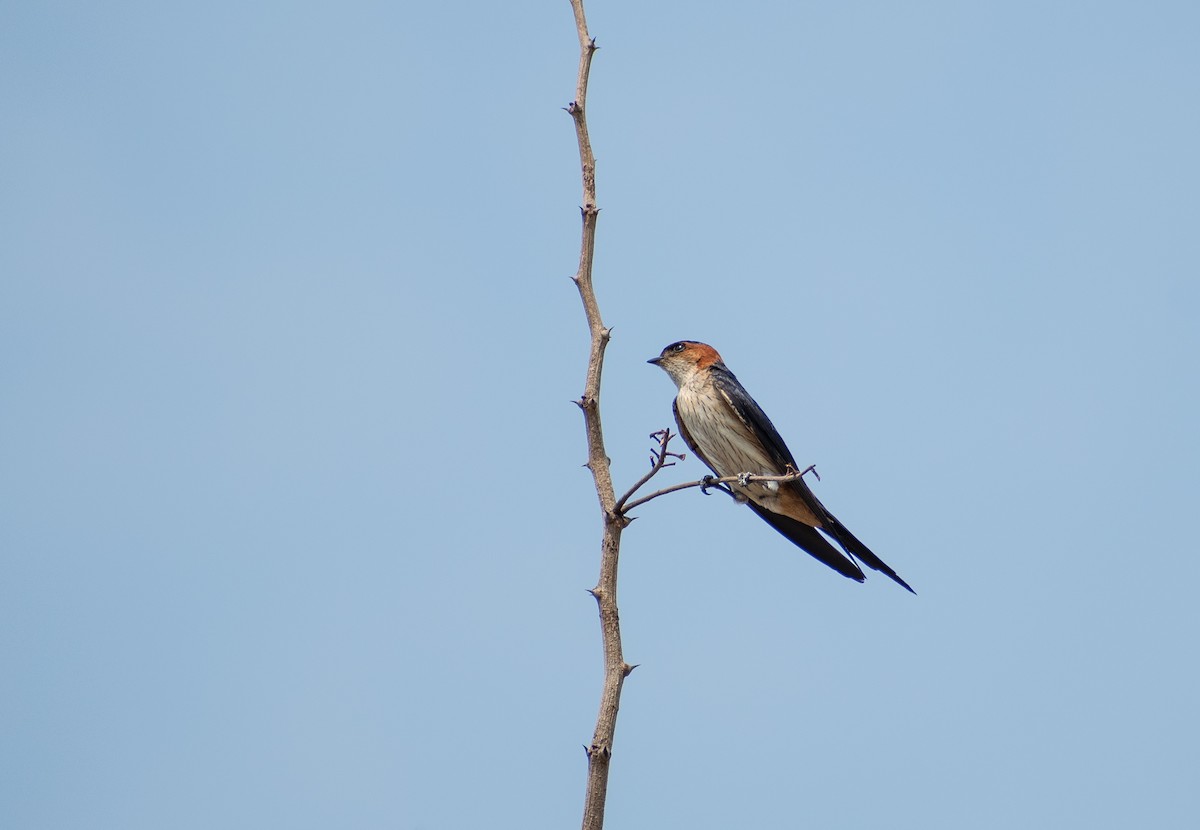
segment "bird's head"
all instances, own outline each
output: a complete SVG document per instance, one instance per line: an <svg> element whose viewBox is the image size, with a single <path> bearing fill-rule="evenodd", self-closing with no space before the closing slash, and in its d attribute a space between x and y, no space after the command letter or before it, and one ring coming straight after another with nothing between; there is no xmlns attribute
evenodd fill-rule
<svg viewBox="0 0 1200 830"><path fill-rule="evenodd" d="M706 369L715 364L723 362L717 351L710 346L701 342L684 340L673 343L664 348L659 356L647 361L665 370L677 386L681 386L698 372Z"/></svg>

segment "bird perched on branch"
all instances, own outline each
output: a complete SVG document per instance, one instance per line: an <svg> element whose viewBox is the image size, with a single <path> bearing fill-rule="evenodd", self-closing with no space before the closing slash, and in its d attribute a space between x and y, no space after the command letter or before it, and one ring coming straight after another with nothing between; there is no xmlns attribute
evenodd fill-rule
<svg viewBox="0 0 1200 830"><path fill-rule="evenodd" d="M664 369L679 388L673 407L678 428L687 445L719 477L750 475L781 476L801 470L773 424L710 345L694 341L678 341L667 346L658 357L647 361ZM912 588L842 524L820 502L801 476L785 482L738 481L729 485L733 495L794 544L848 578L861 582L866 579L856 560L886 575L912 593ZM821 532L835 540L846 552L834 548Z"/></svg>

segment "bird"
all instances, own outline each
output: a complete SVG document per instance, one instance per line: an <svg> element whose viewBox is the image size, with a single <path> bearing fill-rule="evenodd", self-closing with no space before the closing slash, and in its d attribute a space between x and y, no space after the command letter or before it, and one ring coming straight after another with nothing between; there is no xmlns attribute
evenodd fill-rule
<svg viewBox="0 0 1200 830"><path fill-rule="evenodd" d="M666 346L659 356L646 361L664 370L679 388L672 407L680 434L689 448L719 479L743 474L777 476L798 472L800 468L771 420L726 365L714 347L694 340L681 340ZM826 509L801 476L786 482L734 482L729 486L736 500L743 503L785 538L840 574L860 583L866 580L858 561L884 574L915 595L915 590ZM822 533L838 543L840 551Z"/></svg>

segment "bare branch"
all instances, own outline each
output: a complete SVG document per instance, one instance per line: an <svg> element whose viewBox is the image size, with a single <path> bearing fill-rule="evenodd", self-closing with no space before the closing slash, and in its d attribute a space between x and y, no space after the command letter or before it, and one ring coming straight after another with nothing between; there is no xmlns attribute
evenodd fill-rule
<svg viewBox="0 0 1200 830"><path fill-rule="evenodd" d="M722 485L737 484L744 486L753 483L775 482L784 483L798 480L810 472L816 475L815 465L811 465L803 471L792 472L782 475L758 475L745 472L730 476L718 478L707 476L702 479L678 484L659 490L631 502L618 504L618 510L625 513L658 497L682 490L697 487L704 489L712 487L733 496L735 491ZM641 481L638 487L646 482Z"/></svg>
<svg viewBox="0 0 1200 830"><path fill-rule="evenodd" d="M583 195L581 207L582 228L579 267L573 278L580 295L590 334L589 356L583 394L578 402L583 414L588 448L588 467L592 474L604 521L599 580L591 593L596 600L600 616L605 672L600 704L593 740L587 748L588 771L582 827L586 830L602 830L609 770L620 696L624 679L632 668L623 659L616 595L621 532L630 521L618 511L607 454L605 450L599 404L604 354L612 332L603 323L592 282L592 274L596 228L599 212L596 194L595 162L587 127L587 91L591 62L597 47L594 39L589 35L582 0L571 0L580 47L579 66L574 100L565 108L574 121L579 149Z"/></svg>
<svg viewBox="0 0 1200 830"><path fill-rule="evenodd" d="M651 461L651 469L636 482L616 503L615 510L619 513L623 513L625 504L630 498L659 472L666 467L674 466L674 461L667 461L671 458L682 460L686 455L667 451L669 443L674 436L667 428L651 433L650 437L658 439L659 445L658 450L652 450Z"/></svg>

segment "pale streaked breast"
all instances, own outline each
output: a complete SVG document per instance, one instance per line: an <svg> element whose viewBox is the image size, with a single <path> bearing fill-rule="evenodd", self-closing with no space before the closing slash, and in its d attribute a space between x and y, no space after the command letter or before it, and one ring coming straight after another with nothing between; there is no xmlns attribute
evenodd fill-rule
<svg viewBox="0 0 1200 830"><path fill-rule="evenodd" d="M682 386L677 397L677 410L690 436L719 477L733 476L745 472L764 475L780 475L785 472L776 465L762 448L752 432L722 400L714 400L714 392ZM772 482L742 487L732 485L754 501L769 507L777 498L778 484Z"/></svg>

